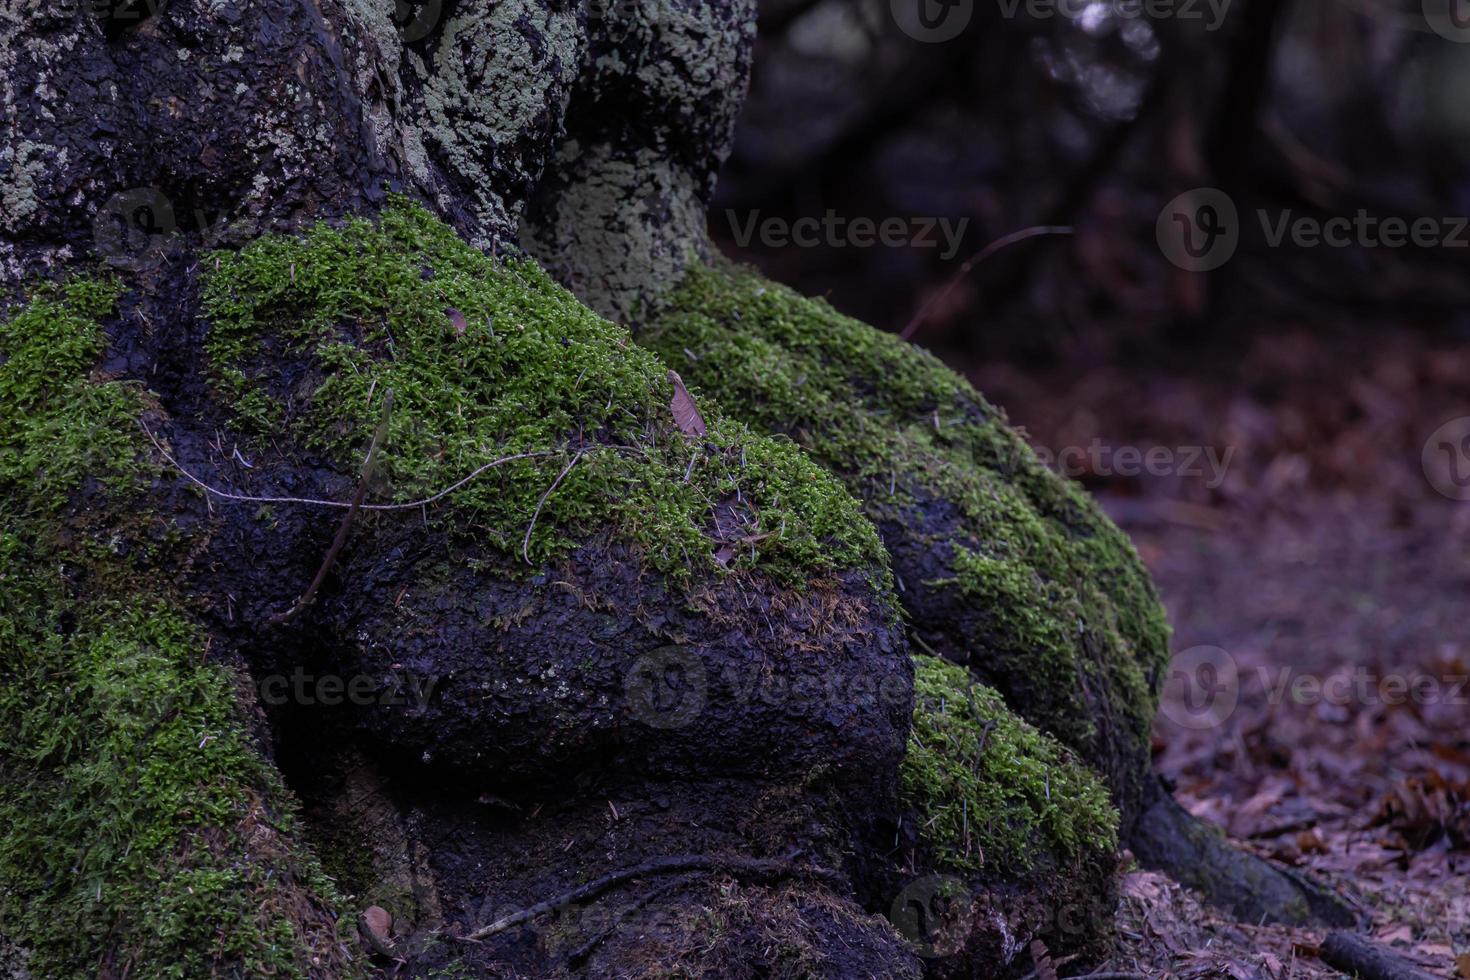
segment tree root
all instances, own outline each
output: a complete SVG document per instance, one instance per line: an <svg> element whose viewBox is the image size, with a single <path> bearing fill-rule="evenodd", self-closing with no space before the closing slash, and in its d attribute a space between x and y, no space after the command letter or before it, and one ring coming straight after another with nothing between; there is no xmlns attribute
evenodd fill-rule
<svg viewBox="0 0 1470 980"><path fill-rule="evenodd" d="M702 855L676 855L654 858L641 864L605 875L585 884L503 917L460 938L462 941L477 942L539 916L595 896L625 882L645 876L693 871L717 871L756 877L776 876L800 872L821 877L833 877L835 872L815 867L798 867L793 862L802 853L798 848L780 859L764 859Z"/></svg>
<svg viewBox="0 0 1470 980"><path fill-rule="evenodd" d="M1432 975L1421 970L1411 962L1362 936L1344 931L1332 931L1323 942L1320 958L1324 963L1349 975L1366 980L1433 980Z"/></svg>
<svg viewBox="0 0 1470 980"><path fill-rule="evenodd" d="M1343 927L1356 925L1358 916L1342 897L1302 874L1269 863L1256 856L1235 849L1218 829L1205 824L1187 813L1156 780L1146 790L1145 807L1129 838L1130 847L1142 866L1165 872L1180 884L1200 892L1207 902L1231 913L1243 921Z"/></svg>

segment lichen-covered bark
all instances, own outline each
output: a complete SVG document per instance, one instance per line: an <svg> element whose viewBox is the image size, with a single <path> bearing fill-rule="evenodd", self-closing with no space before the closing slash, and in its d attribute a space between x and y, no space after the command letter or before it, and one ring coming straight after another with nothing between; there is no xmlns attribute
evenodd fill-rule
<svg viewBox="0 0 1470 980"><path fill-rule="evenodd" d="M597 312L626 323L660 289L678 281L689 262L707 256L704 208L726 153L747 83L754 30L754 3L748 0L704 4L695 0L657 0L625 6L627 17L608 21L608 30L593 38L589 71L573 93L562 142L524 218L523 244L548 270Z"/></svg>

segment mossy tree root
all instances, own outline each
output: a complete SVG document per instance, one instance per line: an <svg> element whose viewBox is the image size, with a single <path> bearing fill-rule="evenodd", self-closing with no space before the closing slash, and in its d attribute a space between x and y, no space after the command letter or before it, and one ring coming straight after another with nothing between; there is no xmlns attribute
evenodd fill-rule
<svg viewBox="0 0 1470 980"><path fill-rule="evenodd" d="M1146 867L1161 870L1180 883L1199 892L1210 903L1245 921L1277 923L1294 926L1323 925L1342 927L1354 925L1358 916L1340 896L1304 875L1280 867L1233 847L1220 830L1204 823L1185 811L1159 782L1150 788L1150 802L1139 819L1129 842L1135 857Z"/></svg>

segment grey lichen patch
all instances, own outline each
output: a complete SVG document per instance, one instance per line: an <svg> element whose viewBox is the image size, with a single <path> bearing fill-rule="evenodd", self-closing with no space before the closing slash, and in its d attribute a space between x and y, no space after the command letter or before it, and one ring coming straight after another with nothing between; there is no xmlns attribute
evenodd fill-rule
<svg viewBox="0 0 1470 980"><path fill-rule="evenodd" d="M28 965L32 955L30 951L6 938L3 934L0 934L0 980L30 980L31 976Z"/></svg>
<svg viewBox="0 0 1470 980"><path fill-rule="evenodd" d="M603 15L591 28L589 67L575 90L567 118L567 135L522 222L522 243L557 277L602 314L631 323L639 308L680 277L690 261L705 258L704 206L726 152L747 81L754 22L752 5L745 0L722 3L691 3L680 0L655 0L633 4L601 3L594 9Z"/></svg>
<svg viewBox="0 0 1470 980"><path fill-rule="evenodd" d="M37 190L42 177L49 169L66 166L67 152L65 148L53 148L27 140L15 145L0 145L0 229L16 231L37 212L40 206Z"/></svg>
<svg viewBox="0 0 1470 980"><path fill-rule="evenodd" d="M562 116L579 66L582 38L574 9L557 10L528 0L507 0L491 5L463 5L444 27L429 63L422 64L425 112L424 138L461 185L481 229L513 229L532 182L539 173L545 150ZM472 236L472 243L483 248L493 244L483 236Z"/></svg>
<svg viewBox="0 0 1470 980"><path fill-rule="evenodd" d="M611 319L628 322L658 284L679 281L691 261L704 257L690 244L704 241L704 209L694 175L653 149L642 148L623 155L607 144L585 148L574 141L565 144L558 155L556 185L549 207L522 223L521 240L527 250L547 263L550 272L595 311Z"/></svg>

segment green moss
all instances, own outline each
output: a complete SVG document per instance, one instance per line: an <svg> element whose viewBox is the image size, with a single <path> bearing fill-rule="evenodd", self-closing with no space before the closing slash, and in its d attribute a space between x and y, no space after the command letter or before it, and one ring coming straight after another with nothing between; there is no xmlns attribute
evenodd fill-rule
<svg viewBox="0 0 1470 980"><path fill-rule="evenodd" d="M1008 698L1028 719L1075 747L1097 750L1096 708L1082 707L1079 690L1109 690L1114 703L1102 707L1108 718L1130 731L1136 764L1146 766L1146 738L1168 654L1168 629L1155 591L1132 546L1079 486L1047 470L999 411L930 354L744 270L723 264L693 270L639 336L639 341L664 355L702 395L716 398L724 411L766 430L785 433L843 480L885 535L903 540L910 564L896 551L896 572L921 577L932 590L960 592L960 602L937 599L911 611L921 634L938 619L928 609L965 609L964 635L932 636L950 654L1003 681Z"/></svg>
<svg viewBox="0 0 1470 980"><path fill-rule="evenodd" d="M336 964L331 916L318 902L332 891L294 844L280 780L251 744L234 705L239 678L205 657L207 640L163 582L140 564L143 555L139 492L152 478L135 421L144 404L140 390L89 376L106 340L97 320L110 312L119 290L114 283L78 281L45 291L0 324L0 850L0 918L8 939L32 950L29 967L36 976L62 977L124 972L139 976L322 975Z"/></svg>
<svg viewBox="0 0 1470 980"><path fill-rule="evenodd" d="M488 470L425 514L431 522L517 557L537 506L542 506L527 548L535 564L565 555L590 536L607 531L636 546L648 565L677 577L718 569L716 554L726 543L729 568L755 569L787 584L801 584L814 574L851 568L886 569L886 558L873 530L844 488L786 441L755 434L705 407L708 435L692 439L675 426L667 369L655 356L632 344L624 330L594 315L529 261L487 257L421 209L399 199L375 223L357 219L338 229L320 225L302 238L273 237L216 257L205 295L216 389L265 446L287 441L328 458L345 471L360 462L388 389L396 396L380 470L394 501L431 497L497 457L542 453ZM577 462L542 502L560 471L576 457Z"/></svg>
<svg viewBox="0 0 1470 980"><path fill-rule="evenodd" d="M1046 864L1062 864L1115 850L1118 816L1102 783L1062 745L1015 716L996 691L974 682L963 668L924 654L915 658L915 707L908 749L900 772L903 800L915 813L921 836L942 864L961 870L1015 872Z"/></svg>

